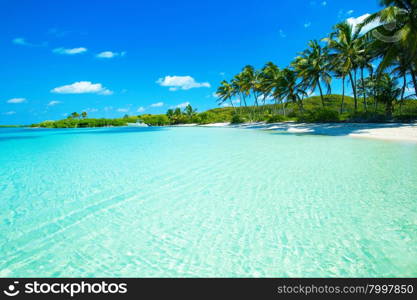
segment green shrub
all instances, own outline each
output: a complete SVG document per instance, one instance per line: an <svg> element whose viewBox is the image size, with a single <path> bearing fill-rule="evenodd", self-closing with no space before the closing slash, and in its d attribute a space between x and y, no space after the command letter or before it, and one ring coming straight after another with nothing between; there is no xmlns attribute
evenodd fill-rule
<svg viewBox="0 0 417 300"><path fill-rule="evenodd" d="M417 122L417 114L402 114L404 115L399 115L394 117L394 121L401 122L409 123L416 122Z"/></svg>
<svg viewBox="0 0 417 300"><path fill-rule="evenodd" d="M240 115L236 114L235 113L232 117L231 122L233 124L239 124L244 122L244 120Z"/></svg>
<svg viewBox="0 0 417 300"><path fill-rule="evenodd" d="M170 123L170 122L169 118L165 115L144 115L140 116L140 120L141 120L146 124L150 126L160 126L169 125Z"/></svg>
<svg viewBox="0 0 417 300"><path fill-rule="evenodd" d="M313 111L309 111L303 115L299 116L297 120L300 122L319 123L335 122L339 122L340 121L340 117L338 112L333 110L325 109L321 108Z"/></svg>
<svg viewBox="0 0 417 300"><path fill-rule="evenodd" d="M282 115L272 115L274 116L270 116L267 120L267 123L274 123L283 122L287 119Z"/></svg>
<svg viewBox="0 0 417 300"><path fill-rule="evenodd" d="M290 118L297 118L298 117L297 113L293 110L292 110L286 115Z"/></svg>
<svg viewBox="0 0 417 300"><path fill-rule="evenodd" d="M361 123L373 123L384 122L386 121L386 117L384 114L380 113L371 112L367 111L369 112L358 112L351 115L347 120L348 122Z"/></svg>

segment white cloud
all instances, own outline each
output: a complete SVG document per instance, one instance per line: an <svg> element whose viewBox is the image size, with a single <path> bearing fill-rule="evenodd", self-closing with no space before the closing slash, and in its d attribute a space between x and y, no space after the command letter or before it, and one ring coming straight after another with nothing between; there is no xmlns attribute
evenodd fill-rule
<svg viewBox="0 0 417 300"><path fill-rule="evenodd" d="M87 108L81 111L83 111L89 113L93 113L98 111L98 109L96 108Z"/></svg>
<svg viewBox="0 0 417 300"><path fill-rule="evenodd" d="M145 108L141 106L141 107L138 108L137 111L138 112L140 113L145 111L146 109Z"/></svg>
<svg viewBox="0 0 417 300"><path fill-rule="evenodd" d="M54 106L59 104L63 102L61 102L56 100L54 100L50 101L47 105L48 106Z"/></svg>
<svg viewBox="0 0 417 300"><path fill-rule="evenodd" d="M100 83L93 84L92 82L88 81L79 81L81 82L76 82L72 84L63 86L57 87L51 90L52 93L67 94L82 94L89 93L91 94L110 95L114 93L110 90L102 86L102 84Z"/></svg>
<svg viewBox="0 0 417 300"><path fill-rule="evenodd" d="M351 10L347 11L348 16L349 15L352 15L354 12L354 10Z"/></svg>
<svg viewBox="0 0 417 300"><path fill-rule="evenodd" d="M324 1L320 4L323 6L327 6L328 2L327 4L327 1Z"/></svg>
<svg viewBox="0 0 417 300"><path fill-rule="evenodd" d="M26 39L20 37L12 39L12 43L13 43L17 45L32 47L43 47L48 45L46 44L48 43L44 42L40 44L34 44L26 41Z"/></svg>
<svg viewBox="0 0 417 300"><path fill-rule="evenodd" d="M13 115L17 113L14 111L7 111L9 112L5 112L2 114L7 115Z"/></svg>
<svg viewBox="0 0 417 300"><path fill-rule="evenodd" d="M118 53L120 52L104 51L96 55L96 57L101 58L113 58L119 56L123 57L126 53L127 52L123 52L125 51Z"/></svg>
<svg viewBox="0 0 417 300"><path fill-rule="evenodd" d="M164 106L164 103L162 102L156 102L158 103L154 103L149 106L153 107L160 107Z"/></svg>
<svg viewBox="0 0 417 300"><path fill-rule="evenodd" d="M9 99L7 102L7 103L16 104L22 103L26 102L26 98L11 98L13 99Z"/></svg>
<svg viewBox="0 0 417 300"><path fill-rule="evenodd" d="M365 14L361 16L356 18L353 17L349 18L346 20L348 24L350 24L353 28L353 30L356 30L357 26L363 23L365 19L369 17L371 15L369 14ZM363 34L380 25L379 19L363 27L360 33Z"/></svg>
<svg viewBox="0 0 417 300"><path fill-rule="evenodd" d="M125 113L129 111L129 108L118 108L117 110L118 112L122 112Z"/></svg>
<svg viewBox="0 0 417 300"><path fill-rule="evenodd" d="M16 38L12 40L13 43L19 45L29 45L24 38Z"/></svg>
<svg viewBox="0 0 417 300"><path fill-rule="evenodd" d="M188 90L194 88L200 88L204 87L208 88L211 86L208 82L204 82L202 83L196 82L194 78L190 76L165 76L165 78L159 78L156 83L160 85L160 86L169 87L170 92L171 91L176 91L180 89L183 90Z"/></svg>
<svg viewBox="0 0 417 300"><path fill-rule="evenodd" d="M113 110L113 107L111 106L106 106L105 108L104 106L104 111L107 111L105 112Z"/></svg>
<svg viewBox="0 0 417 300"><path fill-rule="evenodd" d="M281 29L280 28L279 33L280 37L282 38L286 38L287 36L285 32Z"/></svg>
<svg viewBox="0 0 417 300"><path fill-rule="evenodd" d="M54 53L68 55L72 55L79 54L83 53L87 51L87 48L82 47L74 48L65 48L59 47L61 48L56 48L52 50Z"/></svg>
<svg viewBox="0 0 417 300"><path fill-rule="evenodd" d="M310 27L312 23L310 22L304 24L304 28L309 28Z"/></svg>
<svg viewBox="0 0 417 300"><path fill-rule="evenodd" d="M185 103L181 103L175 106L177 108L184 108L188 106L189 104L190 106L190 102L183 102Z"/></svg>

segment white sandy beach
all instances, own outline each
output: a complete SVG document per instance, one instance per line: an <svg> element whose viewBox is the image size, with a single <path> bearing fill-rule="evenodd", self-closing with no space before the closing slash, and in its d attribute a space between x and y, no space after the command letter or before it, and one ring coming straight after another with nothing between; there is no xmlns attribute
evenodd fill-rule
<svg viewBox="0 0 417 300"><path fill-rule="evenodd" d="M229 123L219 123L203 125L205 127L228 127L252 129L270 130L274 130L291 133L304 133L325 135L338 136L349 136L357 138L370 138L388 140L398 141L417 142L417 123L406 124L398 123L335 123L311 124L303 123L287 122L268 124L264 122L260 122L258 123L248 123L236 125L232 125Z"/></svg>

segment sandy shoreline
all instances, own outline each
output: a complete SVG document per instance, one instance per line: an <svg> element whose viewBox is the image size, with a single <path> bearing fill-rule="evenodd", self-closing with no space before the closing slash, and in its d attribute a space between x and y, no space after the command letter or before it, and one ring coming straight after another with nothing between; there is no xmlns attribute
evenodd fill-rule
<svg viewBox="0 0 417 300"><path fill-rule="evenodd" d="M201 126L206 127L227 127L251 129L274 130L291 133L301 133L325 135L336 136L349 136L357 138L370 138L395 141L404 141L417 143L417 123L412 123L408 124L402 123L329 123L315 124L288 122L268 124L264 122L260 122L258 123L248 123L236 125L232 125L229 123L219 123L204 125Z"/></svg>

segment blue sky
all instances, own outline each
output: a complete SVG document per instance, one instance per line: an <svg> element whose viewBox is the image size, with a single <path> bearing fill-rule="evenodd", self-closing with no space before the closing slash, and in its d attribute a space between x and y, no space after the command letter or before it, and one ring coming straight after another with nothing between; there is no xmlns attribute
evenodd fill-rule
<svg viewBox="0 0 417 300"><path fill-rule="evenodd" d="M91 117L120 117L126 114L134 115L142 113L164 113L168 108L190 103L201 111L218 106L213 95L221 80L230 78L248 63L258 68L268 61L272 61L282 67L286 67L299 51L303 50L310 39L320 39L328 34L335 23L350 18L356 18L379 10L378 0L355 0L351 1L329 0L312 0L204 1L152 1L130 0L117 1L43 0L0 0L0 124L24 124L64 118L66 113L87 111ZM336 92L339 87L337 82L334 87Z"/></svg>

